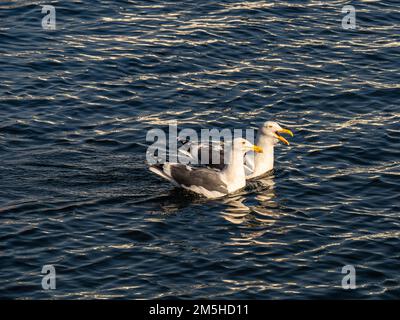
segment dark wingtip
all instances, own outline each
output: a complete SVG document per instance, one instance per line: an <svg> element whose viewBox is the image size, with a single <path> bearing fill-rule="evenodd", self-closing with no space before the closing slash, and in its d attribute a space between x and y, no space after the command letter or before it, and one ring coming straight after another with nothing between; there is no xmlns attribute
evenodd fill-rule
<svg viewBox="0 0 400 320"><path fill-rule="evenodd" d="M163 168L164 164L159 163L157 164L152 165L149 167L155 168L161 171L163 170Z"/></svg>

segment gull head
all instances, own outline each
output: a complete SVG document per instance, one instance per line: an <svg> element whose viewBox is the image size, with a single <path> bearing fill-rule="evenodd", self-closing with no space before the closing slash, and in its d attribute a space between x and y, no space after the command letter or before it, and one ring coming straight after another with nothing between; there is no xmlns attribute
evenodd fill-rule
<svg viewBox="0 0 400 320"><path fill-rule="evenodd" d="M235 138L233 141L233 146L234 150L239 150L244 153L251 151L253 151L257 153L262 153L263 151L264 150L260 147L256 145L254 145L247 140L243 138Z"/></svg>
<svg viewBox="0 0 400 320"><path fill-rule="evenodd" d="M281 136L282 133L287 134L293 137L293 135L292 131L283 128L276 122L270 121L268 121L264 123L260 129L263 136L265 136L271 139L274 145L278 143L280 141L285 144L289 146L289 143L285 138Z"/></svg>

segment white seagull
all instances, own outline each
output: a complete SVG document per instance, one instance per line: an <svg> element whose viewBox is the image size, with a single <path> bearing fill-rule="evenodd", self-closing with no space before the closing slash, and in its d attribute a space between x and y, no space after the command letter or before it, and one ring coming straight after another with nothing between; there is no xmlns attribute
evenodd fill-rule
<svg viewBox="0 0 400 320"><path fill-rule="evenodd" d="M262 124L259 129L256 138L256 145L262 148L264 152L255 154L252 152L246 153L244 162L244 166L246 175L246 179L253 179L261 176L274 168L274 146L280 141L289 146L289 142L279 134L284 133L293 137L292 131L282 128L277 122L267 121ZM212 156L213 153L219 153L220 163L212 164L208 164L207 167L221 169L224 165L224 151L223 144L195 144L190 142L183 142L187 151L179 149L180 152L192 159L200 159L202 152L209 152L209 159L213 159Z"/></svg>
<svg viewBox="0 0 400 320"><path fill-rule="evenodd" d="M245 187L246 183L246 178L244 166L244 157L247 152L252 151L258 154L263 152L262 148L256 145L251 144L248 140L241 138L237 138L233 140L232 147L230 151L230 162L226 164L222 170L204 167L192 167L187 165L176 163L166 163L153 165L149 167L151 171L164 178L176 185L185 189L202 195L208 198L218 198L241 189Z"/></svg>
<svg viewBox="0 0 400 320"><path fill-rule="evenodd" d="M279 141L289 146L289 142L285 138L281 136L281 132L287 134L293 137L292 131L282 128L277 122L267 121L259 128L256 138L256 144L263 148L264 152L261 154L246 154L246 165L250 168L250 172L247 174L246 179L251 179L259 177L263 175L274 168L274 146L278 144Z"/></svg>

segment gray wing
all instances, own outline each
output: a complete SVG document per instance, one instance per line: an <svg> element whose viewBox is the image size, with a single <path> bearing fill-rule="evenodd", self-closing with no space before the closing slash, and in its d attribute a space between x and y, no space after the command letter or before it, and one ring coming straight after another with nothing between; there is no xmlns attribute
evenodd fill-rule
<svg viewBox="0 0 400 320"><path fill-rule="evenodd" d="M206 166L210 168L221 170L225 167L227 161L225 161L224 144L222 143L216 145L212 143L204 144L206 143L198 144L194 144L189 140L180 140L181 146L177 149L183 155L189 159L197 159L196 164ZM213 162L213 155L216 160ZM217 157L219 153L219 160ZM186 146L183 149L182 146Z"/></svg>
<svg viewBox="0 0 400 320"><path fill-rule="evenodd" d="M178 183L187 187L194 186L199 186L204 188L209 191L217 191L223 193L228 193L227 185L220 179L218 172L211 169L205 168L189 168L188 166L181 164L175 164L170 167L170 176Z"/></svg>
<svg viewBox="0 0 400 320"><path fill-rule="evenodd" d="M225 168L229 161L229 159L225 159L225 146L222 142L218 147L220 148L216 149L211 143L207 145L200 145L197 151L197 157L202 165L204 163L201 162L202 156L201 152L208 152L208 164L204 164L210 168L221 170ZM252 151L246 154L244 166L246 174L251 174L254 170L254 152ZM219 153L219 161L216 163L212 163L212 155L218 153ZM191 151L189 148L189 152Z"/></svg>
<svg viewBox="0 0 400 320"><path fill-rule="evenodd" d="M224 156L225 154L224 150L224 146L221 142L217 149L212 143L207 144L209 145L202 145L198 148L197 152L197 156L199 160L200 164L204 164L210 168L222 170L226 165L226 160ZM219 161L213 161L213 155L215 160L216 159ZM217 158L219 153L219 159ZM207 152L208 154L208 160L207 157Z"/></svg>

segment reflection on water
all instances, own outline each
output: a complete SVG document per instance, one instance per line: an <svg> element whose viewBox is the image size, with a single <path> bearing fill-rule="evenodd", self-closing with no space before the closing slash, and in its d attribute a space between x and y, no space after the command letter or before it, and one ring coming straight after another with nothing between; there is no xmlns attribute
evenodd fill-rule
<svg viewBox="0 0 400 320"><path fill-rule="evenodd" d="M244 196L234 196L236 197L229 198L223 201L223 203L227 205L226 210L222 212L223 217L228 221L234 224L242 224L245 220L246 222L246 216L251 212L251 208L243 203L246 199Z"/></svg>
<svg viewBox="0 0 400 320"><path fill-rule="evenodd" d="M266 226L272 225L279 216L279 206L275 200L276 197L274 189L275 182L274 181L274 176L269 175L254 181L249 181L246 189L246 193L229 197L223 200L223 203L228 206L222 213L223 217L228 221L234 224L240 224L247 223L251 224L258 223L261 225ZM252 204L247 205L246 200L253 194Z"/></svg>

